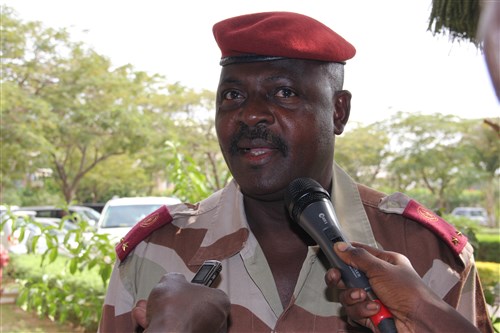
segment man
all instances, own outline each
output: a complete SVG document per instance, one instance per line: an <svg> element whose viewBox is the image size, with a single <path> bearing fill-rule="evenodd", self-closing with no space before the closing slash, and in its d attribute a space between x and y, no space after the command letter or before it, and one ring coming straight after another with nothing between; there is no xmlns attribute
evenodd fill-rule
<svg viewBox="0 0 500 333"><path fill-rule="evenodd" d="M332 194L333 204L346 235L351 240L407 256L416 272L444 304L459 311L464 318L484 331L491 330L473 261L471 247L464 236L431 212L402 194L388 196L356 183L333 162L335 135L341 135L349 118L351 94L343 88L344 63L356 54L353 46L325 25L309 17L289 12L273 12L246 15L222 21L213 26L215 38L222 52L222 67L216 100L216 129L221 149L234 179L228 186L194 206L180 205L160 209L139 223L116 248L119 258L111 279L100 325L100 332L126 332L141 326L151 332L214 332L226 329L231 332L362 332L371 330L361 327L365 313L345 304L354 318L348 319L341 301L347 301L335 286L338 280L334 270L327 272L329 267L317 245L289 216L282 198L290 182L299 177L313 178ZM214 289L189 283L197 268L207 259L222 260L223 267ZM401 319L395 318L398 328L403 328ZM369 301L369 309L378 306Z"/></svg>

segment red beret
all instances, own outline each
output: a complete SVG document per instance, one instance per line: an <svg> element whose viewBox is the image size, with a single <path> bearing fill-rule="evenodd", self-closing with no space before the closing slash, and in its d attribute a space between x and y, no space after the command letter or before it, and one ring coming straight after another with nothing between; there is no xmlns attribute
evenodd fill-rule
<svg viewBox="0 0 500 333"><path fill-rule="evenodd" d="M329 62L338 62L342 63L354 56L356 51L352 45L339 35L322 23L305 15L289 12L264 12L239 16L227 19L215 24L213 28L214 36L222 54L220 62L222 66L238 62L248 62L273 60L287 58L314 60Z"/></svg>

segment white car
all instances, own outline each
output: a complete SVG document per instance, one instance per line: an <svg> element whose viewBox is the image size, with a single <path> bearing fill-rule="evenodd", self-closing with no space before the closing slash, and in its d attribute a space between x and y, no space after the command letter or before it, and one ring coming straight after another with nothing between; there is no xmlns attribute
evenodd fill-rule
<svg viewBox="0 0 500 333"><path fill-rule="evenodd" d="M452 211L452 215L465 217L471 220L475 221L480 225L484 226L488 226L488 216L487 212L484 208L478 207L457 207Z"/></svg>
<svg viewBox="0 0 500 333"><path fill-rule="evenodd" d="M73 230L77 228L74 223L64 220L62 229L58 229L61 222L60 218L36 217L36 211L17 210L8 215L1 216L3 228L1 232L1 243L10 253L23 254L34 251L39 254L43 253L47 250L46 231L56 237L61 253L66 254L67 252L64 248L63 243L68 231ZM34 237L39 237L35 249L33 245ZM17 221L18 227L13 230L13 219ZM69 239L70 245L75 246L74 237Z"/></svg>
<svg viewBox="0 0 500 333"><path fill-rule="evenodd" d="M32 211L36 212L36 217L45 218L56 218L60 219L64 217L69 214L78 214L79 217L88 222L90 226L94 227L99 219L100 213L93 209L88 207L82 206L73 205L68 207L68 212L63 209L55 206L35 206L21 207L17 210L23 210ZM68 221L77 222L72 219Z"/></svg>
<svg viewBox="0 0 500 333"><path fill-rule="evenodd" d="M138 222L151 213L159 208L163 205L167 206L180 203L179 199L172 197L128 197L109 200L104 207L97 225L98 234L108 234L111 240L115 243L119 242L120 239L127 234L130 229Z"/></svg>

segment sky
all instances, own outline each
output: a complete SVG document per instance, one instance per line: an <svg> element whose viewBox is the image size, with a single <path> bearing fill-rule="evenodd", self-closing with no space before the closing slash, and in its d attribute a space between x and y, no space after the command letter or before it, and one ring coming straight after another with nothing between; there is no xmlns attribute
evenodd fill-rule
<svg viewBox="0 0 500 333"><path fill-rule="evenodd" d="M398 111L411 112L452 114L464 118L500 117L500 105L496 98L482 53L472 44L467 42L451 42L446 35L434 35L427 30L431 0L404 1L398 0L279 0L139 0L2 0L2 4L12 7L23 21L40 21L47 27L69 29L73 41L82 41L110 59L115 66L130 64L137 70L164 75L170 83L179 82L188 88L216 90L220 71L220 52L211 33L213 24L228 17L260 11L293 11L310 16L324 23L353 44L357 51L356 56L346 63L344 88L353 94L350 120L366 124L387 119Z"/></svg>

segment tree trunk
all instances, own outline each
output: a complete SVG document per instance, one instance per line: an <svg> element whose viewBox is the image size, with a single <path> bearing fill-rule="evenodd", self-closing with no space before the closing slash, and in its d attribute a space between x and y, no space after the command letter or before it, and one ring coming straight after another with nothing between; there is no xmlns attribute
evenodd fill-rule
<svg viewBox="0 0 500 333"><path fill-rule="evenodd" d="M496 227L497 225L496 216L495 212L496 206L495 193L495 189L497 182L494 176L493 178L488 181L487 182L485 186L485 199L486 207L485 207L488 214L488 225L491 227Z"/></svg>

